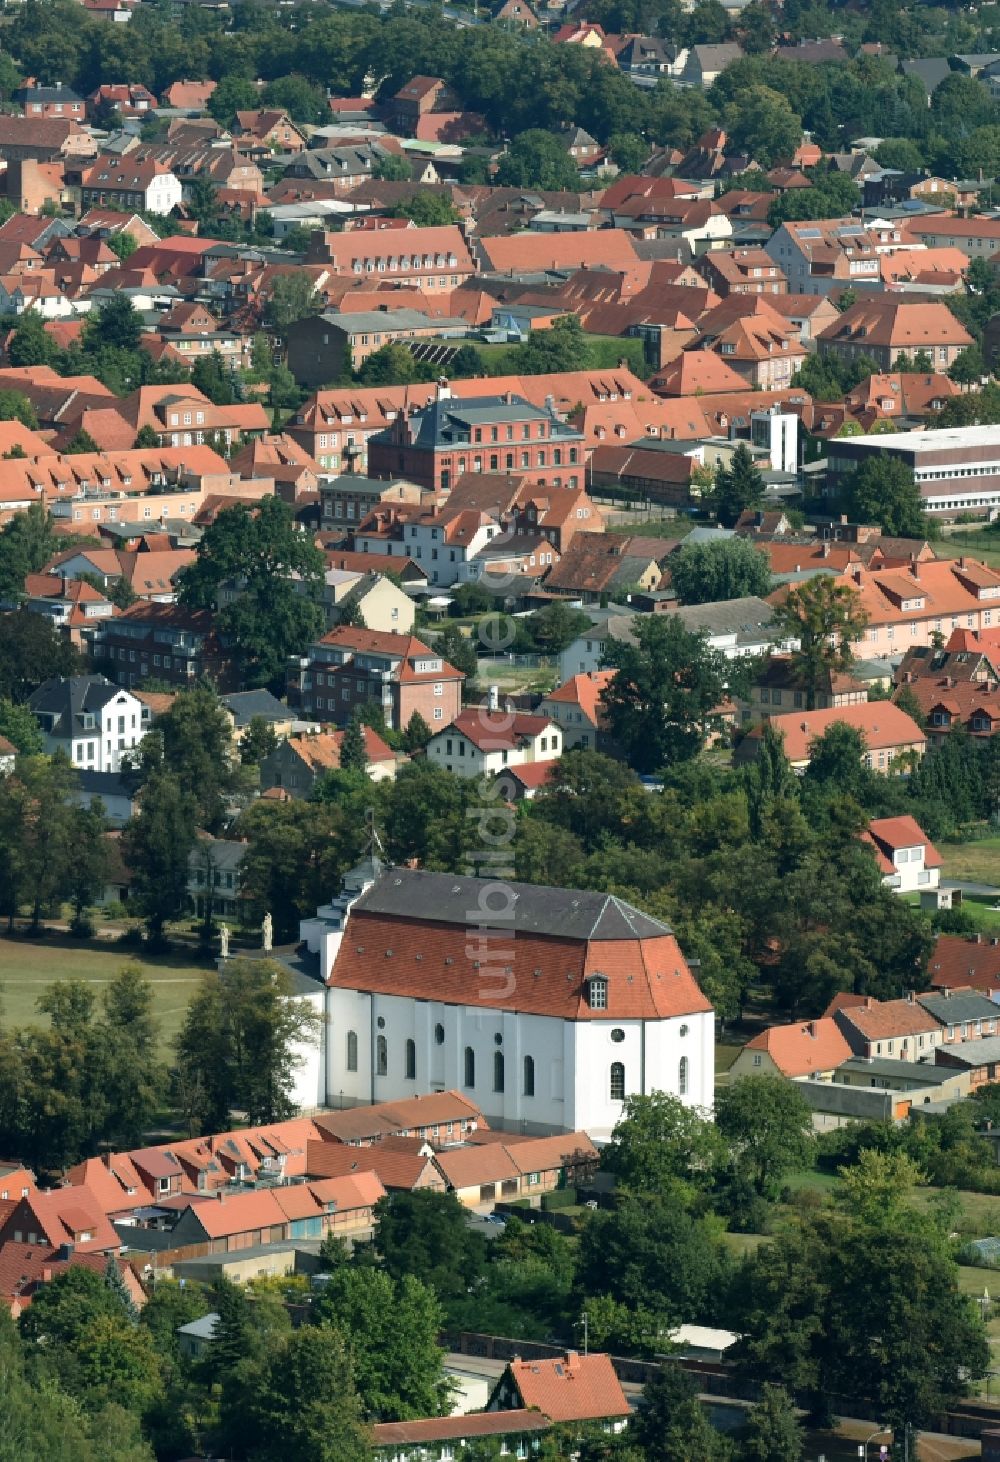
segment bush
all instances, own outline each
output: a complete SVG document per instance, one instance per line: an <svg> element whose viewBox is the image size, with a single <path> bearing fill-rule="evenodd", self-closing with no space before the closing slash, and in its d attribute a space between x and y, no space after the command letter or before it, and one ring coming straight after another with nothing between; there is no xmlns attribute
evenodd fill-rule
<svg viewBox="0 0 1000 1462"><path fill-rule="evenodd" d="M572 1186L541 1195L541 1206L543 1210L548 1211L577 1206L577 1190Z"/></svg>
<svg viewBox="0 0 1000 1462"><path fill-rule="evenodd" d="M114 900L106 904L103 908L102 912L104 918L110 922L116 922L124 920L128 917L128 910L125 904L118 900Z"/></svg>
<svg viewBox="0 0 1000 1462"><path fill-rule="evenodd" d="M120 934L115 942L120 947L131 949L143 949L145 941L142 927L138 924L132 924Z"/></svg>
<svg viewBox="0 0 1000 1462"><path fill-rule="evenodd" d="M92 917L86 912L74 913L69 925L69 932L73 937L83 939L92 937L95 932L95 925Z"/></svg>

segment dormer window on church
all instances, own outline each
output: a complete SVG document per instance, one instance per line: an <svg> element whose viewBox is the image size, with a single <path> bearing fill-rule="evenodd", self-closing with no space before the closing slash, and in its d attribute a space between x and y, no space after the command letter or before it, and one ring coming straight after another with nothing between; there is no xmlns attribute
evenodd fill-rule
<svg viewBox="0 0 1000 1462"><path fill-rule="evenodd" d="M591 1009L598 1010L607 1010L607 991L608 987L606 978L602 976L596 976L589 979L587 983L587 1000Z"/></svg>

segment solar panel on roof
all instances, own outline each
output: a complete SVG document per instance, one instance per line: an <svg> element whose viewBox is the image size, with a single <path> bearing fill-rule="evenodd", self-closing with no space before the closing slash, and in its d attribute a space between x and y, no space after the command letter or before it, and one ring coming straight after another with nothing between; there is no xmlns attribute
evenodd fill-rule
<svg viewBox="0 0 1000 1462"><path fill-rule="evenodd" d="M800 231L799 236L802 239L822 238L822 231L819 229L808 229Z"/></svg>

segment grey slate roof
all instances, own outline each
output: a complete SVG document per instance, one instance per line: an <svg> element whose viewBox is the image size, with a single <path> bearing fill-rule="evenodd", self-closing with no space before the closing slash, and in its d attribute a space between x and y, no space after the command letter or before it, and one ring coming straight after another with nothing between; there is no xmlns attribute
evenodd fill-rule
<svg viewBox="0 0 1000 1462"><path fill-rule="evenodd" d="M34 714L52 715L60 718L57 727L63 734L73 735L75 719L86 713L95 714L122 692L122 687L113 684L102 675L73 677L56 677L46 681L33 692L28 701L29 707Z"/></svg>
<svg viewBox="0 0 1000 1462"><path fill-rule="evenodd" d="M514 905L503 918L482 899L485 889L496 886L487 880L391 867L352 905L355 912L423 919L474 927L512 924L514 935L541 935L578 940L631 940L670 934L669 926L643 913L618 898L601 892L557 888L514 882L504 884Z"/></svg>
<svg viewBox="0 0 1000 1462"><path fill-rule="evenodd" d="M951 67L945 57L931 57L922 59L901 61L899 68L903 76L916 76L924 85L929 95L933 94L936 89L951 73Z"/></svg>
<svg viewBox="0 0 1000 1462"><path fill-rule="evenodd" d="M207 1341L213 1340L215 1332L220 1320L219 1312L209 1312L198 1319L178 1327L176 1333Z"/></svg>
<svg viewBox="0 0 1000 1462"><path fill-rule="evenodd" d="M774 618L773 607L755 595L742 598L715 602L678 608L674 613L689 630L706 630L712 635L749 631L772 625Z"/></svg>
<svg viewBox="0 0 1000 1462"><path fill-rule="evenodd" d="M263 689L226 694L220 698L221 702L234 716L236 728L241 729L248 725L253 717L260 717L267 721L288 721L290 714L289 709L268 691Z"/></svg>
<svg viewBox="0 0 1000 1462"><path fill-rule="evenodd" d="M985 1020L996 1021L1000 1016L1000 1010L995 1003L977 991L964 992L955 990L950 993L930 993L916 996L917 1002L933 1016L946 1026Z"/></svg>

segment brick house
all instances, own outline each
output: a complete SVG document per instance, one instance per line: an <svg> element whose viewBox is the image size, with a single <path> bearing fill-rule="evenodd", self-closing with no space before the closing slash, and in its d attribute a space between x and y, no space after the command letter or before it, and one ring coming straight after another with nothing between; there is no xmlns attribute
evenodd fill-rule
<svg viewBox="0 0 1000 1462"><path fill-rule="evenodd" d="M191 610L181 605L139 601L114 618L102 621L93 638L93 656L95 663L106 667L116 682L130 688L139 685L149 675L182 687L208 676L222 690L237 690L239 678L236 669L216 634L212 615L206 610Z"/></svg>
<svg viewBox="0 0 1000 1462"><path fill-rule="evenodd" d="M22 107L25 117L33 119L70 119L83 122L86 111L85 103L77 94L60 81L51 86L37 85L32 79L14 92L13 99Z"/></svg>
<svg viewBox="0 0 1000 1462"><path fill-rule="evenodd" d="M371 437L368 444L369 469L374 476L403 477L430 490L448 492L466 473L518 473L546 486L575 488L584 484L583 434L559 419L553 408L538 407L512 393L459 400L443 384L431 405L412 413L400 413L386 430Z"/></svg>
<svg viewBox="0 0 1000 1462"><path fill-rule="evenodd" d="M880 1001L869 996L838 994L824 1014L834 1018L856 1057L886 1057L906 1062L914 1062L927 1057L933 1057L935 1048L943 1043L943 1029L938 1019L927 1011L914 997L885 1001Z"/></svg>
<svg viewBox="0 0 1000 1462"><path fill-rule="evenodd" d="M397 635L340 625L312 646L305 657L292 661L288 671L288 699L308 717L346 725L356 709L373 702L381 707L388 727L403 731L416 711L430 727L443 727L459 713L464 675L415 636Z"/></svg>
<svg viewBox="0 0 1000 1462"><path fill-rule="evenodd" d="M461 99L443 79L419 75L411 78L390 100L388 123L400 136L415 136L419 122L428 115L438 112L455 112L461 109Z"/></svg>
<svg viewBox="0 0 1000 1462"><path fill-rule="evenodd" d="M697 266L710 287L723 298L734 294L775 295L788 293L788 282L783 270L762 247L737 247L729 251L719 250L709 251L700 257Z"/></svg>
<svg viewBox="0 0 1000 1462"><path fill-rule="evenodd" d="M327 771L339 769L344 731L294 735L284 740L260 762L260 787L262 794L279 788L293 798L308 798L317 780ZM396 755L384 740L370 726L361 726L368 760L367 773L372 781L394 780L396 772Z"/></svg>
<svg viewBox="0 0 1000 1462"><path fill-rule="evenodd" d="M245 141L255 142L273 151L286 152L299 152L307 146L307 135L294 123L283 110L261 110L237 111L233 134L237 141L237 147L242 150Z"/></svg>

